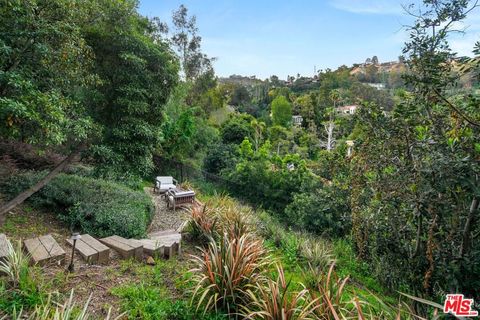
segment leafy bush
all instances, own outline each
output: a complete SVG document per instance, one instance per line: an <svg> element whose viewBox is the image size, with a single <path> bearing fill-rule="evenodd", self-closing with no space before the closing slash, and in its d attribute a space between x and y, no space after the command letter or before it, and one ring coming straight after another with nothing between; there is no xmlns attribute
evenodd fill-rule
<svg viewBox="0 0 480 320"><path fill-rule="evenodd" d="M348 202L348 192L335 186L326 186L313 192L294 195L294 201L288 205L285 211L285 220L292 225L307 231L332 237L341 237L350 232L351 223L350 210Z"/></svg>
<svg viewBox="0 0 480 320"><path fill-rule="evenodd" d="M225 235L219 244L212 241L209 245L208 249L203 249L200 255L193 257L193 263L197 266L191 270L192 274L192 280L195 285L192 297L192 302L195 302L197 311L203 308L203 312L214 310L221 310L231 315L235 314L242 305L247 305L250 299L247 290L266 280L263 273L269 263L266 252L261 241L256 239L250 234L246 234L238 238L231 238Z"/></svg>
<svg viewBox="0 0 480 320"><path fill-rule="evenodd" d="M289 154L283 157L270 154L271 144L267 140L258 150L254 151L252 143L247 138L239 145L239 158L236 165L233 169L221 171L228 183L227 187L232 193L245 199L250 203L260 204L279 213L283 211L288 204L293 200L293 195L305 189L310 189L315 182L314 177L306 165L306 161L296 154L293 155Z"/></svg>
<svg viewBox="0 0 480 320"><path fill-rule="evenodd" d="M242 142L244 138L253 136L253 129L250 123L254 118L249 115L244 114L237 116L235 115L230 117L227 121L222 124L220 132L221 137L223 142L228 144L231 143L238 144Z"/></svg>
<svg viewBox="0 0 480 320"><path fill-rule="evenodd" d="M236 149L235 145L231 144L218 143L207 150L206 156L204 160L204 169L208 172L214 174L219 174L223 169L233 167L235 160L236 153Z"/></svg>
<svg viewBox="0 0 480 320"><path fill-rule="evenodd" d="M55 211L62 220L73 229L80 229L84 232L100 237L116 234L127 238L143 236L154 213L153 205L149 196L142 192L135 191L124 186L112 182L96 179L65 174L60 174L28 200L34 204ZM2 192L12 197L30 187L42 177L45 173L27 172L12 177L1 186Z"/></svg>

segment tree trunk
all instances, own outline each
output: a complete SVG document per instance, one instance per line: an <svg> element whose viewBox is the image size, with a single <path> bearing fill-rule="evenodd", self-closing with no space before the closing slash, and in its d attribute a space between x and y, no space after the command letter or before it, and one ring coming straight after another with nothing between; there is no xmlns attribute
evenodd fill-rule
<svg viewBox="0 0 480 320"><path fill-rule="evenodd" d="M475 197L472 201L466 223L464 228L461 247L460 252L460 256L462 257L469 251L471 240L471 229L475 219L475 212L478 210L479 206L479 202L478 198Z"/></svg>
<svg viewBox="0 0 480 320"><path fill-rule="evenodd" d="M327 135L327 141L326 148L329 153L333 148L334 146L334 136L333 138L334 123L333 121L329 121L325 128Z"/></svg>
<svg viewBox="0 0 480 320"><path fill-rule="evenodd" d="M80 146L74 151L66 158L62 161L49 173L43 178L34 185L28 189L24 191L8 202L0 207L0 227L4 222L6 213L13 209L18 205L22 203L31 196L38 191L52 180L56 176L65 169L66 166L71 163L78 154L83 150L83 146Z"/></svg>

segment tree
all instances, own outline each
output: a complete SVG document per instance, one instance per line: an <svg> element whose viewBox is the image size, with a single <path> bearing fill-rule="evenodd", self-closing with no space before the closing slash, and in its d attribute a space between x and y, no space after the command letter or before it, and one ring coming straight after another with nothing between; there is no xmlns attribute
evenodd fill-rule
<svg viewBox="0 0 480 320"><path fill-rule="evenodd" d="M291 121L292 115L292 106L288 100L283 96L279 95L272 101L271 106L273 123L282 126L287 127Z"/></svg>
<svg viewBox="0 0 480 320"><path fill-rule="evenodd" d="M211 59L201 52L201 38L198 34L198 29L196 25L196 16L188 16L188 9L182 4L177 10L173 12L172 20L175 30L171 38L172 42L174 45L180 58L182 69L186 80L194 80L202 74L212 70Z"/></svg>
<svg viewBox="0 0 480 320"><path fill-rule="evenodd" d="M12 209L46 184L68 164L80 152L87 137L93 128L92 119L87 113L78 96L82 89L86 88L95 81L91 73L91 52L83 39L79 26L86 18L86 10L82 4L72 1L66 5L63 1L9 1L0 6L0 43L3 48L0 52L0 120L7 125L0 126L0 135L3 139L31 143L44 150L52 146L61 147L59 151L71 154L34 186L13 199L0 208L0 223L5 213Z"/></svg>
<svg viewBox="0 0 480 320"><path fill-rule="evenodd" d="M8 124L7 128L1 131L2 137L32 143L44 148L57 145L57 150L75 150L68 157L35 185L0 208L0 216L23 201L46 184L73 160L78 153L84 149L95 159L102 175L114 171L118 174L144 174L152 167L152 153L160 140L159 122L162 108L177 80L178 65L167 44L159 36L159 31L151 21L139 15L136 10L136 2L127 0L121 1L109 1L85 2L69 1L9 2L0 9L0 28L10 28L1 33L9 35L1 40L10 49L2 51L6 59L2 59L2 70L1 89L4 95L0 100L2 113ZM10 32L16 30L23 32Z"/></svg>
<svg viewBox="0 0 480 320"><path fill-rule="evenodd" d="M237 86L235 86L234 90L231 96L230 103L231 105L238 106L243 106L251 103L251 97L246 87L241 85Z"/></svg>
<svg viewBox="0 0 480 320"><path fill-rule="evenodd" d="M239 144L246 138L253 137L254 133L251 123L254 119L251 115L242 114L237 116L235 115L231 116L226 122L221 125L220 133L223 142L227 144L231 143L235 144Z"/></svg>
<svg viewBox="0 0 480 320"><path fill-rule="evenodd" d="M450 49L447 39L453 25L463 19L468 11L468 1L424 1L424 10L415 11L416 22L410 29L410 40L406 43L404 53L408 67L407 84L411 91L403 95L401 101L387 117L381 108L373 104L360 108L355 152L351 162L351 182L352 234L358 255L370 264L384 284L393 289L403 285L424 295L436 296L455 290L471 296L478 296L480 251L479 242L472 241L479 232L479 225L471 223L478 220L478 178L480 171L478 163L479 115L477 102L472 101L470 94L455 96L449 95L455 88L456 74L452 72L455 55Z"/></svg>

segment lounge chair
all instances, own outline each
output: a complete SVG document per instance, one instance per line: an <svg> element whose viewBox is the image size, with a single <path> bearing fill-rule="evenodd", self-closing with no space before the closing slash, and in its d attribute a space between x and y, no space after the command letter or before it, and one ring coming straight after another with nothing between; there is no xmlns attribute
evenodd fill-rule
<svg viewBox="0 0 480 320"><path fill-rule="evenodd" d="M167 204L167 208L168 208L172 207L175 212L176 207L180 205L186 204L190 204L194 203L195 199L195 192L191 190L185 191L180 191L174 189L167 191L166 196Z"/></svg>
<svg viewBox="0 0 480 320"><path fill-rule="evenodd" d="M170 176L159 176L155 178L155 183L154 192L156 192L162 194L166 193L168 190L176 188L177 180Z"/></svg>

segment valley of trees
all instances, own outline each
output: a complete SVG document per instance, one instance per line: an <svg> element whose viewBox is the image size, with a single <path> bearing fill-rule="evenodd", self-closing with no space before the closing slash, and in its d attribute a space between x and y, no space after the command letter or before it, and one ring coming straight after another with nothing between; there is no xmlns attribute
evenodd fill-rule
<svg viewBox="0 0 480 320"><path fill-rule="evenodd" d="M374 56L362 64L322 70L312 77L296 76L283 81L274 75L264 80L243 76L216 77L213 58L202 52L202 41L195 17L184 5L172 13L172 22L141 16L136 0L27 0L0 2L0 160L3 167L16 169L7 175L0 171L0 224L4 224L10 212L26 203L57 212L62 222L103 237L112 231L133 237L143 235L151 218L151 202L137 191L158 175L171 175L187 181L207 195L226 194L249 209L246 214L279 228L262 235L273 251L287 252L280 260L286 264L309 264L294 240L297 234L352 251L352 262L346 267L338 256L338 267L352 275L353 285L398 304L400 299L416 314L431 319L433 310L415 299L405 302L403 293L441 304L448 293L462 293L469 298L480 299L480 219L479 215L480 179L480 41L472 45L472 58L457 57L448 44L454 24L464 20L473 8L466 0L425 1L415 23L404 31L410 36L398 61L387 66ZM256 319L339 319L334 307L319 308L304 318L298 310L311 307L305 293L300 297L284 288L289 304L298 303L288 318L262 316L263 305L252 297L272 294L272 287L260 287L221 299L201 284L207 281L194 271L191 279L200 290L185 297L199 307L182 309L183 317L168 315L164 319L189 319L202 308L210 319L238 318L244 314ZM191 234L195 245L202 246L204 256L214 255L251 240L251 247L262 246L221 218L201 217L202 212L192 212ZM0 305L11 311L9 283L0 286ZM394 318L395 311L384 309L371 314L373 318ZM340 112L343 106L357 106L353 114ZM280 269L271 271L273 282L284 273ZM362 307L344 304L353 315ZM292 123L292 116L302 116L301 124ZM262 272L252 271L252 281L263 282L254 277ZM91 218L92 211L99 211L98 218ZM328 276L329 265L320 270ZM24 290L15 286L15 295Z"/></svg>

